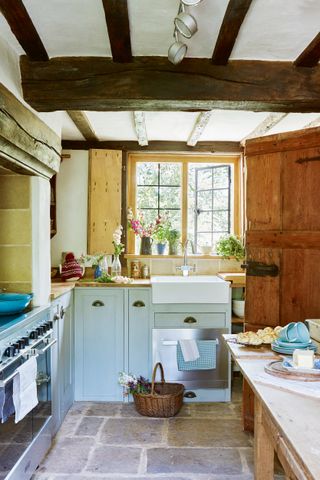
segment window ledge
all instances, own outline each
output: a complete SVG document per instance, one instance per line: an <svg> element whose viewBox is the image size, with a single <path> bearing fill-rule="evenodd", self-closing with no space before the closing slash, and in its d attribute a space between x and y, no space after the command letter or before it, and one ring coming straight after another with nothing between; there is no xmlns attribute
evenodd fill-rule
<svg viewBox="0 0 320 480"><path fill-rule="evenodd" d="M150 255L130 254L126 254L123 256L127 259L141 259L139 258L148 259L182 259L185 257L182 255L158 255L154 254ZM197 259L201 260L212 259L216 259L220 260L225 258L224 257L217 255L192 254L191 255L187 254L188 259Z"/></svg>

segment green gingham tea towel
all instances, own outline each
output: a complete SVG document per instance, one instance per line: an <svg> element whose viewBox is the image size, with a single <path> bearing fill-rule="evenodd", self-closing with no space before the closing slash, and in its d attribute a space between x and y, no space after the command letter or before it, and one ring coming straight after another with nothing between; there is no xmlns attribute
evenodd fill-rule
<svg viewBox="0 0 320 480"><path fill-rule="evenodd" d="M197 360L186 362L183 357L182 351L179 342L177 344L177 363L179 372L180 371L205 370L216 369L216 352L217 340L197 340L197 344L200 356Z"/></svg>

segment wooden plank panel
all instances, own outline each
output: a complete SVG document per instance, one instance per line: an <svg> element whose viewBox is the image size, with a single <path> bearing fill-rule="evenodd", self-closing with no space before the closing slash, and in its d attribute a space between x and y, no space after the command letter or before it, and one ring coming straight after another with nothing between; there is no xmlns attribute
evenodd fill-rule
<svg viewBox="0 0 320 480"><path fill-rule="evenodd" d="M319 212L320 200L320 146L317 148L285 152L283 155L282 191L283 205L283 230L288 231L316 231L320 232L320 216ZM318 141L320 145L320 135Z"/></svg>
<svg viewBox="0 0 320 480"><path fill-rule="evenodd" d="M307 130L303 129L290 132L281 133L248 140L245 145L245 155L250 156L260 155L265 153L270 154L276 152L283 152L316 147L319 147L320 127L315 127Z"/></svg>
<svg viewBox="0 0 320 480"><path fill-rule="evenodd" d="M320 250L299 249L295 250L289 250L285 249L282 254L281 292L281 304L280 308L281 312L281 324L283 325L292 321L302 321L308 318L320 318L320 303L319 296L320 274Z"/></svg>
<svg viewBox="0 0 320 480"><path fill-rule="evenodd" d="M178 65L172 65L165 57L134 57L131 63L116 63L106 57L56 57L47 62L31 62L22 55L20 62L24 98L34 108L39 111L74 110L102 111L107 110L123 111L134 110L152 111L159 110L182 110L199 111L225 108L251 111L314 112L320 111L320 66L309 69L298 69L289 62L249 61L235 60L224 66L214 65L206 59L196 58L187 58Z"/></svg>
<svg viewBox="0 0 320 480"><path fill-rule="evenodd" d="M281 157L276 154L269 155L265 154L257 157L246 157L246 176L247 180L246 184L247 196L247 223L249 231L254 230L276 230L281 228L281 214L280 210L281 192L280 176L281 166Z"/></svg>
<svg viewBox="0 0 320 480"><path fill-rule="evenodd" d="M122 168L122 151L91 150L89 161L89 201L88 224L88 253L93 254L102 252L109 253L113 253L112 235L117 226L121 223L121 190Z"/></svg>
<svg viewBox="0 0 320 480"><path fill-rule="evenodd" d="M246 239L248 244L253 247L272 248L287 248L296 249L300 248L315 249L320 249L320 231L302 231L298 232L294 231L246 231Z"/></svg>
<svg viewBox="0 0 320 480"><path fill-rule="evenodd" d="M246 275L246 291L245 314L246 324L270 326L275 326L279 325L280 282L280 276L274 277L269 276L263 277ZM247 260L262 262L269 264L275 264L280 267L281 255L281 251L277 249L266 249L250 247L247 243Z"/></svg>

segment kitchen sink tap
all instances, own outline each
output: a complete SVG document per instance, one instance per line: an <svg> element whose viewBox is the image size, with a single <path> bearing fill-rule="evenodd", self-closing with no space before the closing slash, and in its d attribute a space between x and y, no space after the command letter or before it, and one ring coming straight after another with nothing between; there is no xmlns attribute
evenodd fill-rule
<svg viewBox="0 0 320 480"><path fill-rule="evenodd" d="M187 250L189 241L193 250L193 245L191 241L187 239L184 243L183 246L183 264L180 266L176 267L176 269L181 271L183 275L184 276L188 276L190 271L196 272L195 271L195 265L191 266L192 265L188 265L188 257Z"/></svg>

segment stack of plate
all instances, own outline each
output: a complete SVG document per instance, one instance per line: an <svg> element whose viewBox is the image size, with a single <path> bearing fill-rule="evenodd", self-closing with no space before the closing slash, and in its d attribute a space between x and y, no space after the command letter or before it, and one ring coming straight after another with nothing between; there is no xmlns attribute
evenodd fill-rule
<svg viewBox="0 0 320 480"><path fill-rule="evenodd" d="M316 345L310 340L307 342L287 342L279 340L275 340L272 344L271 346L272 350L278 353L280 353L288 355L292 355L294 350L297 349L307 349L316 351L317 349Z"/></svg>

